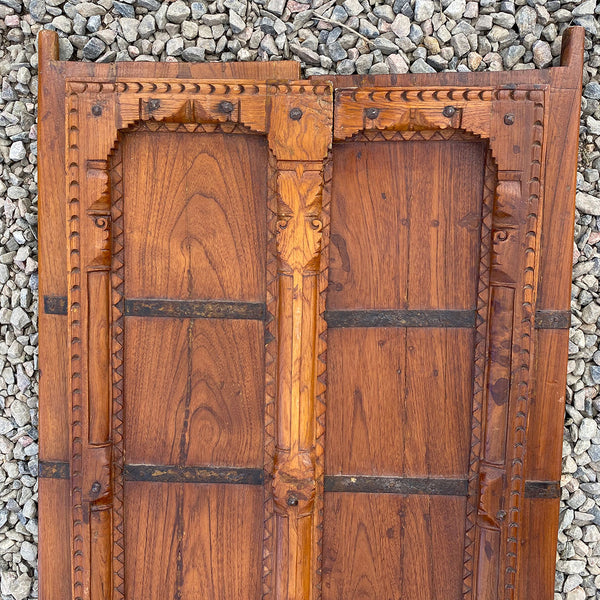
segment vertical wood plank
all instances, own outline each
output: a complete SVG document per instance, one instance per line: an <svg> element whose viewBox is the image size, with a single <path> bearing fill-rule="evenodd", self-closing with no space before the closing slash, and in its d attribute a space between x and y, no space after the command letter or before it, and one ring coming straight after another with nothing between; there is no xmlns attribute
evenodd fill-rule
<svg viewBox="0 0 600 600"><path fill-rule="evenodd" d="M39 537L40 543L38 549L39 594L40 600L53 600L58 597L67 599L71 597L71 585L70 568L71 564L70 525L70 483L68 479L55 479L39 478L38 487L40 501L38 507Z"/></svg>
<svg viewBox="0 0 600 600"><path fill-rule="evenodd" d="M40 364L39 405L40 460L68 461L70 456L69 437L70 415L68 405L68 338L65 316L47 315L43 309L44 295L67 296L66 243L66 213L64 201L64 180L55 173L65 173L65 145L64 74L58 63L58 36L55 32L41 31L38 40L39 89L38 128L39 147L44 149L38 156L39 199L38 203L39 283L39 360ZM40 541L38 552L39 592L40 600L69 597L71 565L70 546L70 505L68 480L51 480L40 478L39 487L38 517Z"/></svg>
<svg viewBox="0 0 600 600"><path fill-rule="evenodd" d="M547 129L547 139L553 141L546 146L545 160L548 167L545 172L542 230L540 245L540 270L537 310L570 310L571 258L571 237L564 234L573 230L579 119L581 96L584 31L579 28L571 28L564 33L560 70L552 70L552 86L550 90ZM536 335L536 378L531 400L527 431L528 447L525 471L527 479L547 481L560 481L561 449L559 442L562 438L566 382L566 370L569 331L565 330L537 330ZM559 499L532 499L525 500L523 521L524 527L519 568L519 600L551 597L554 590L556 537L558 529ZM551 168L558 164L562 168Z"/></svg>
<svg viewBox="0 0 600 600"><path fill-rule="evenodd" d="M125 427L125 441L128 462L134 464L166 464L262 467L263 425L263 323L254 321L208 319L202 320L127 317L125 331L125 396L127 400L127 417Z"/></svg>
<svg viewBox="0 0 600 600"><path fill-rule="evenodd" d="M126 482L125 496L126 598L186 598L201 594L209 598L258 598L260 591L260 567L262 532L262 489L254 486L159 483L154 482Z"/></svg>
<svg viewBox="0 0 600 600"><path fill-rule="evenodd" d="M266 218L266 144L262 137L251 135L152 132L126 134L123 144L125 210L125 290L128 297L220 299L260 301L265 297ZM149 171L137 169L139 162L148 166ZM162 173L160 178L151 177L148 173Z"/></svg>
<svg viewBox="0 0 600 600"><path fill-rule="evenodd" d="M460 600L462 583L461 570L465 499L448 497L404 496L392 494L369 494L327 493L325 500L323 567L323 600L382 598L426 598L430 600Z"/></svg>

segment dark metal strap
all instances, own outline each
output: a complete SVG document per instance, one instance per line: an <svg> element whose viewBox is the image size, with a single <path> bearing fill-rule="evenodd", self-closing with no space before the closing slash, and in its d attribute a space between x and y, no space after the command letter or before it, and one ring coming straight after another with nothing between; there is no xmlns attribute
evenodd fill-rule
<svg viewBox="0 0 600 600"><path fill-rule="evenodd" d="M380 493L385 493L409 495L434 495L467 496L468 492L468 480L455 478L415 478L382 476L330 475L325 477L324 486L326 492Z"/></svg>
<svg viewBox="0 0 600 600"><path fill-rule="evenodd" d="M54 461L40 461L39 464L38 473L40 478L61 479L70 479L70 467L68 462Z"/></svg>
<svg viewBox="0 0 600 600"><path fill-rule="evenodd" d="M204 467L160 465L137 465L127 464L124 469L124 476L126 480L135 481L144 481L190 483L236 484L257 485L262 485L264 480L263 470L256 468L224 467Z"/></svg>
<svg viewBox="0 0 600 600"><path fill-rule="evenodd" d="M45 295L43 298L44 314L67 315L67 296L59 296Z"/></svg>
<svg viewBox="0 0 600 600"><path fill-rule="evenodd" d="M475 326L477 313L473 310L370 310L340 310L326 311L325 318L329 327L334 328L357 327L429 327L460 328L471 328Z"/></svg>
<svg viewBox="0 0 600 600"><path fill-rule="evenodd" d="M526 498L539 498L556 499L560 498L560 482L556 481L539 481L531 480L525 482L525 487L524 494Z"/></svg>
<svg viewBox="0 0 600 600"><path fill-rule="evenodd" d="M416 478L381 476L335 475L325 476L324 487L325 492L375 493L386 493L406 495L435 495L468 496L468 480L455 478ZM263 470L256 468L224 467L189 467L162 465L125 465L124 478L131 481L150 481L163 482L261 485L265 482ZM524 494L526 498L556 499L560 498L560 483L556 481L544 481L530 480L525 482ZM60 461L39 461L39 477L51 479L69 479L70 475L69 463Z"/></svg>
<svg viewBox="0 0 600 600"><path fill-rule="evenodd" d="M245 319L252 320L264 320L266 316L266 307L264 303L217 300L182 300L160 299L147 299L138 298L125 300L125 316L191 318Z"/></svg>
<svg viewBox="0 0 600 600"><path fill-rule="evenodd" d="M537 310L535 314L535 329L568 329L570 326L570 319L571 315L570 311L552 310Z"/></svg>

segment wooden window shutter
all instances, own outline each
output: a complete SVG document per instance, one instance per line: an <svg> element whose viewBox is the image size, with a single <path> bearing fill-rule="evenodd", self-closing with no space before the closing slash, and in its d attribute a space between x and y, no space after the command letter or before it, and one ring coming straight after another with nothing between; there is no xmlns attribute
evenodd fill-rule
<svg viewBox="0 0 600 600"><path fill-rule="evenodd" d="M40 596L42 600L230 599L303 600L550 600L553 592L569 307L570 252L584 31L573 27L564 36L562 65L545 71L299 79L298 63L102 65L58 62L56 33L40 35L40 267L41 271L40 352Z"/></svg>

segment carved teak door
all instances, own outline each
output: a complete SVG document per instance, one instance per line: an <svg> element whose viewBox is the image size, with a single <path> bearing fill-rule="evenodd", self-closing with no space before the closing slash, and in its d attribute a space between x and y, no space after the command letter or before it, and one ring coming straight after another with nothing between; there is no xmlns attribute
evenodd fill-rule
<svg viewBox="0 0 600 600"><path fill-rule="evenodd" d="M550 351L565 342L568 257L546 212L554 210L567 228L572 220L573 149L576 142L576 105L581 35L568 34L563 66L531 77L490 74L397 80L390 78L293 80L284 71L241 76L242 67L218 75L215 68L144 72L141 66L98 72L89 67L64 68L51 59L53 38L47 35L40 124L50 151L39 167L48 205L61 195L49 180L65 165L66 264L47 268L42 330L56 331L56 357L63 351L68 370L62 378L49 341L42 342L42 369L56 363L56 375L42 375L42 400L66 381L68 402L51 415L42 408L42 436L69 423L69 442L42 450L42 530L49 534L41 549L43 599L110 600L258 600L505 600L550 598L560 445L560 410L562 397L564 350ZM52 93L64 89L65 157L51 164ZM42 250L56 214L42 213ZM68 288L66 301L60 299L60 268ZM57 563L70 584L49 573Z"/></svg>

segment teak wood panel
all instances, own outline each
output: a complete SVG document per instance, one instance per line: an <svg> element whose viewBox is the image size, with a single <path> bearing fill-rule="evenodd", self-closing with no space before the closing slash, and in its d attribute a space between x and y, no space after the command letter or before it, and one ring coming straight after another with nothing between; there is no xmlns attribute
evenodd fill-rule
<svg viewBox="0 0 600 600"><path fill-rule="evenodd" d="M125 554L126 573L125 596L129 598L192 598L200 596L207 598L257 598L261 596L262 518L263 491L256 486L202 485L149 482L128 482L125 487L125 521L126 525Z"/></svg>
<svg viewBox="0 0 600 600"><path fill-rule="evenodd" d="M482 141L427 141L423 140L403 143L358 141L336 145L333 153L332 216L328 309L374 308L385 309L475 309L485 150Z"/></svg>
<svg viewBox="0 0 600 600"><path fill-rule="evenodd" d="M125 422L125 442L128 463L136 464L173 465L206 465L262 468L264 415L264 359L263 324L252 320L183 319L128 317L126 325L124 365L124 395L127 399L127 418Z"/></svg>
<svg viewBox="0 0 600 600"><path fill-rule="evenodd" d="M462 581L461 557L463 549L465 498L449 497L406 496L386 494L350 494L328 493L325 502L323 565L323 600L336 600L343 598L379 599L414 598L436 600L461 597Z"/></svg>
<svg viewBox="0 0 600 600"><path fill-rule="evenodd" d="M127 298L167 298L184 300L190 298L265 301L267 147L265 138L254 135L231 135L220 133L201 135L147 131L125 134L122 141L123 193L127 203L124 225L126 274L125 279L125 293ZM161 174L160 178L148 177L149 173ZM138 169L140 164L146 165L145 169Z"/></svg>
<svg viewBox="0 0 600 600"><path fill-rule="evenodd" d="M410 477L466 477L468 473L471 423L473 332L469 329L352 328L330 330L328 336L328 370L326 460L326 474L388 475Z"/></svg>
<svg viewBox="0 0 600 600"><path fill-rule="evenodd" d="M576 27L565 34L561 68L532 72L316 78L297 82L297 65L89 65L57 62L57 39L50 31L41 35L40 175L41 275L41 477L41 597L91 600L178 597L305 599L411 597L475 600L551 598L552 589L565 354L568 320L568 235L572 219L583 32Z"/></svg>

